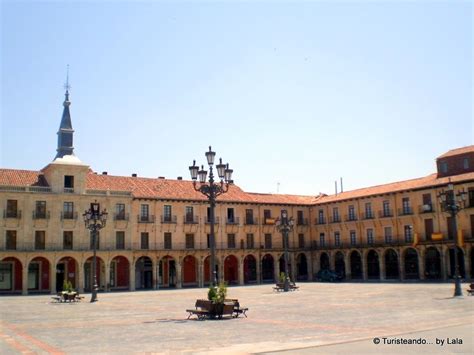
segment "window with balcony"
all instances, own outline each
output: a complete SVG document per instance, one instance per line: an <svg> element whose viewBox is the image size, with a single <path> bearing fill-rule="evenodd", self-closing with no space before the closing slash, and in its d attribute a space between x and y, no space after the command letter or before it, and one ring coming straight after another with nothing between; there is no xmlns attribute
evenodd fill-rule
<svg viewBox="0 0 474 355"><path fill-rule="evenodd" d="M125 204L121 203L117 203L116 205L115 212L115 219L118 220L124 220L126 219L125 210Z"/></svg>
<svg viewBox="0 0 474 355"><path fill-rule="evenodd" d="M265 248L267 249L271 249L272 247L272 234L267 233L264 237L265 241Z"/></svg>
<svg viewBox="0 0 474 355"><path fill-rule="evenodd" d="M121 250L125 249L125 232L123 231L116 231L116 249Z"/></svg>
<svg viewBox="0 0 474 355"><path fill-rule="evenodd" d="M298 210L297 213L297 225L303 225L307 224L305 222L304 215L304 211L300 210Z"/></svg>
<svg viewBox="0 0 474 355"><path fill-rule="evenodd" d="M44 250L45 248L45 231L35 231L35 250Z"/></svg>
<svg viewBox="0 0 474 355"><path fill-rule="evenodd" d="M246 209L245 216L245 223L248 225L252 225L254 224L253 209Z"/></svg>
<svg viewBox="0 0 474 355"><path fill-rule="evenodd" d="M412 243L413 241L413 226L409 225L405 225L404 228L404 232L405 242L408 243Z"/></svg>
<svg viewBox="0 0 474 355"><path fill-rule="evenodd" d="M246 237L247 245L247 249L251 249L254 248L254 237L253 233L249 233L248 235L247 233L247 239Z"/></svg>
<svg viewBox="0 0 474 355"><path fill-rule="evenodd" d="M386 226L388 227L384 227L384 235L385 243L392 243L392 227L390 226Z"/></svg>
<svg viewBox="0 0 474 355"><path fill-rule="evenodd" d="M325 235L324 233L320 233L320 247L323 248L325 247Z"/></svg>
<svg viewBox="0 0 474 355"><path fill-rule="evenodd" d="M34 214L34 219L46 219L46 201L36 201L35 209Z"/></svg>
<svg viewBox="0 0 474 355"><path fill-rule="evenodd" d="M333 210L333 222L335 223L340 222L339 212L338 207L334 207Z"/></svg>
<svg viewBox="0 0 474 355"><path fill-rule="evenodd" d="M341 245L340 238L340 232L338 231L334 233L334 244L337 248L338 247Z"/></svg>
<svg viewBox="0 0 474 355"><path fill-rule="evenodd" d="M164 249L172 249L172 233L168 232L165 232L164 235Z"/></svg>
<svg viewBox="0 0 474 355"><path fill-rule="evenodd" d="M232 224L236 223L234 208L227 208L227 222L228 224Z"/></svg>
<svg viewBox="0 0 474 355"><path fill-rule="evenodd" d="M164 205L163 216L163 221L169 223L173 222L172 221L172 206L170 205Z"/></svg>
<svg viewBox="0 0 474 355"><path fill-rule="evenodd" d="M141 204L140 209L140 221L144 222L148 222L150 220L149 209L149 205L147 204Z"/></svg>
<svg viewBox="0 0 474 355"><path fill-rule="evenodd" d="M7 218L17 218L19 217L18 208L18 204L17 200L7 200L6 217Z"/></svg>
<svg viewBox="0 0 474 355"><path fill-rule="evenodd" d="M63 205L63 219L74 219L74 203L72 202L64 202Z"/></svg>
<svg viewBox="0 0 474 355"><path fill-rule="evenodd" d="M318 224L325 224L324 210L320 209L318 212Z"/></svg>
<svg viewBox="0 0 474 355"><path fill-rule="evenodd" d="M390 208L390 201L388 200L384 200L386 201L383 201L383 212L382 216L385 217L391 217L392 215Z"/></svg>
<svg viewBox="0 0 474 355"><path fill-rule="evenodd" d="M369 244L373 244L374 242L374 230L371 228L370 228L366 230L367 238L367 243Z"/></svg>
<svg viewBox="0 0 474 355"><path fill-rule="evenodd" d="M194 223L194 211L193 206L186 206L185 209L185 223L190 224L190 223Z"/></svg>
<svg viewBox="0 0 474 355"><path fill-rule="evenodd" d="M141 245L141 249L149 249L149 233L147 232L141 232L141 239L140 237Z"/></svg>
<svg viewBox="0 0 474 355"><path fill-rule="evenodd" d="M353 205L350 205L348 208L348 217L349 221L354 221L356 220L355 209Z"/></svg>
<svg viewBox="0 0 474 355"><path fill-rule="evenodd" d="M73 232L71 231L64 231L63 234L63 249L66 250L72 250L73 248Z"/></svg>
<svg viewBox="0 0 474 355"><path fill-rule="evenodd" d="M304 234L300 233L299 235L298 233L298 244L299 248L304 248L305 246L305 238Z"/></svg>
<svg viewBox="0 0 474 355"><path fill-rule="evenodd" d="M365 218L368 219L372 219L373 217L372 206L370 202L366 203L365 204Z"/></svg>
<svg viewBox="0 0 474 355"><path fill-rule="evenodd" d="M349 234L350 234L350 242L352 246L356 245L357 244L356 231L352 230L351 230Z"/></svg>
<svg viewBox="0 0 474 355"><path fill-rule="evenodd" d="M13 230L7 230L6 233L6 241L5 246L6 244L6 250L16 250L17 246L17 231Z"/></svg>
<svg viewBox="0 0 474 355"><path fill-rule="evenodd" d="M424 223L425 231L425 239L427 240L431 240L432 235L434 231L434 228L433 219L429 218L431 219L425 219Z"/></svg>
<svg viewBox="0 0 474 355"><path fill-rule="evenodd" d="M236 248L235 239L235 234L231 233L229 234L227 234L227 242L228 248Z"/></svg>
<svg viewBox="0 0 474 355"><path fill-rule="evenodd" d="M411 211L410 200L408 197L406 197L402 199L402 214L404 215L408 215L412 213Z"/></svg>
<svg viewBox="0 0 474 355"><path fill-rule="evenodd" d="M186 249L194 249L194 234L186 234L185 238L186 242Z"/></svg>

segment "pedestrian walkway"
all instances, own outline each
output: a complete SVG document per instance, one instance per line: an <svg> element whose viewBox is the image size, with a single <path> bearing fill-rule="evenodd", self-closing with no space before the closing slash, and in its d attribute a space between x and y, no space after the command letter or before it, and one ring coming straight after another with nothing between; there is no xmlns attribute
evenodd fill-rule
<svg viewBox="0 0 474 355"><path fill-rule="evenodd" d="M8 296L0 298L0 354L17 354L30 352L69 353L118 353L169 352L215 353L228 352L255 353L289 352L298 353L331 352L354 352L401 353L413 351L414 347L390 344L374 344L372 339L423 337L432 342L436 338L446 340L458 333L463 344L425 344L428 352L473 353L473 347L469 332L474 323L474 297L452 298L453 284L342 283L299 283L300 291L285 293L273 292L272 285L264 285L228 288L228 298L238 298L243 306L249 307L248 318L197 321L187 319L186 309L193 306L196 299L206 297L207 289L164 290L123 293L99 293L99 302L88 303L88 294L82 303L50 303L50 296Z"/></svg>

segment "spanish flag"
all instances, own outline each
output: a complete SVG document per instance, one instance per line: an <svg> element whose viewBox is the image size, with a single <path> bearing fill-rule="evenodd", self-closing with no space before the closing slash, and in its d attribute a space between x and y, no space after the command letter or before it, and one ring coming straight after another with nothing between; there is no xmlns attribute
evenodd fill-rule
<svg viewBox="0 0 474 355"><path fill-rule="evenodd" d="M458 230L457 240L458 246L463 246L464 244L463 232L462 230Z"/></svg>
<svg viewBox="0 0 474 355"><path fill-rule="evenodd" d="M431 235L431 239L434 241L442 240L443 238L443 234L441 233L434 233Z"/></svg>
<svg viewBox="0 0 474 355"><path fill-rule="evenodd" d="M415 247L418 245L419 240L418 233L414 233L414 237L412 246Z"/></svg>

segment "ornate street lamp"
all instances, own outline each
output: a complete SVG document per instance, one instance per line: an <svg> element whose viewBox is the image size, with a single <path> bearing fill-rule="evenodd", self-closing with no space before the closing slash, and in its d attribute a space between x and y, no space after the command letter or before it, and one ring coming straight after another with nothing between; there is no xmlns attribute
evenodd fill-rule
<svg viewBox="0 0 474 355"><path fill-rule="evenodd" d="M289 256L288 247L289 249L288 240L288 235L293 229L294 224L293 217L288 218L287 210L281 210L281 217L277 218L275 222L276 222L276 227L278 231L282 233L283 238L284 250L284 271L285 275L284 286L284 292L289 292L289 283L288 262Z"/></svg>
<svg viewBox="0 0 474 355"><path fill-rule="evenodd" d="M97 293L98 289L96 272L97 266L96 252L97 246L97 232L101 229L105 227L108 214L105 209L100 213L100 204L96 201L90 204L90 209L85 211L83 216L85 227L91 231L93 240L93 261L92 268L93 280L92 293L90 302L97 302Z"/></svg>
<svg viewBox="0 0 474 355"><path fill-rule="evenodd" d="M438 195L439 200L441 207L444 212L448 212L451 216L452 230L455 238L454 243L454 259L455 273L454 277L455 283L455 287L454 296L462 296L461 281L461 277L459 272L458 249L460 248L458 235L457 228L456 216L458 212L462 210L465 206L467 194L464 190L460 191L456 194L454 192L454 188L452 183L448 183L447 191L442 190Z"/></svg>
<svg viewBox="0 0 474 355"><path fill-rule="evenodd" d="M213 171L214 160L216 153L212 151L211 146L209 146L209 151L205 153L206 158L209 166L209 176L208 183L206 183L207 173L202 164L200 170L195 161L193 161L193 165L189 167L190 172L193 183L194 189L204 195L209 199L210 207L209 224L210 222L210 240L209 240L211 252L210 275L210 280L211 286L217 285L217 281L215 253L215 235L214 231L215 221L215 212L216 198L220 195L225 193L229 190L229 185L233 183L232 178L233 169L229 169L229 164L223 164L221 157L219 160L219 164L216 165L217 172L220 179L220 183L215 183ZM199 177L199 184L197 184L197 180Z"/></svg>

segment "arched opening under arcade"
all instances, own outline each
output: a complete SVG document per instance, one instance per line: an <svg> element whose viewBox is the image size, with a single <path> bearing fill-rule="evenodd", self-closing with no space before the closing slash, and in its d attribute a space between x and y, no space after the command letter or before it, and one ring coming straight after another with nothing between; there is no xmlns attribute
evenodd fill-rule
<svg viewBox="0 0 474 355"><path fill-rule="evenodd" d="M245 284L256 283L257 281L257 265L255 257L252 255L247 255L244 259L244 282Z"/></svg>
<svg viewBox="0 0 474 355"><path fill-rule="evenodd" d="M122 256L115 256L112 260L110 266L110 282L109 289L113 291L114 290L130 290L130 265L129 261L126 257Z"/></svg>
<svg viewBox="0 0 474 355"><path fill-rule="evenodd" d="M174 258L170 255L166 255L160 259L158 268L159 280L159 287L170 288L176 287L177 280L176 271L176 262ZM150 276L150 277L152 281L152 276Z"/></svg>
<svg viewBox="0 0 474 355"><path fill-rule="evenodd" d="M228 285L237 284L238 284L238 262L237 258L233 255L230 255L225 258L224 263L224 280Z"/></svg>
<svg viewBox="0 0 474 355"><path fill-rule="evenodd" d="M91 291L94 284L92 268L93 268L93 258L91 255L84 264L84 289L87 293ZM99 290L105 290L105 265L103 261L100 257L96 256L97 265L96 268L97 285Z"/></svg>
<svg viewBox="0 0 474 355"><path fill-rule="evenodd" d="M3 259L0 263L0 273L2 276L0 279L0 293L22 293L22 264L17 258L13 257L8 257Z"/></svg>
<svg viewBox="0 0 474 355"><path fill-rule="evenodd" d="M385 278L388 279L399 279L400 275L399 274L399 267L398 256L394 249L387 249L384 256L385 262Z"/></svg>
<svg viewBox="0 0 474 355"><path fill-rule="evenodd" d="M320 256L320 270L326 270L330 269L330 262L329 257L327 253L323 252Z"/></svg>
<svg viewBox="0 0 474 355"><path fill-rule="evenodd" d="M375 279L380 279L380 271L379 258L378 253L374 250L370 250L367 254L367 275L368 279L372 279L377 280Z"/></svg>
<svg viewBox="0 0 474 355"><path fill-rule="evenodd" d="M304 281L308 280L308 267L306 255L304 253L300 253L297 257L296 261L297 265L297 280L300 281Z"/></svg>
<svg viewBox="0 0 474 355"><path fill-rule="evenodd" d="M196 286L198 282L197 281L197 275L198 271L197 266L197 262L195 257L191 255L187 255L183 260L182 269L183 281L183 285L184 287L191 286Z"/></svg>
<svg viewBox="0 0 474 355"><path fill-rule="evenodd" d="M283 276L285 272L285 265L284 254L280 256L279 263L279 278L282 278L282 274ZM291 277L292 273L290 257L288 257L288 276L290 279L291 281Z"/></svg>
<svg viewBox="0 0 474 355"><path fill-rule="evenodd" d="M60 259L56 265L56 285L51 285L56 287L56 292L59 292L63 290L63 286L65 281L70 282L73 288L77 290L78 284L77 276L79 267L77 261L72 257L67 256Z"/></svg>
<svg viewBox="0 0 474 355"><path fill-rule="evenodd" d="M464 254L464 253L462 249L456 246L457 250L458 266L459 270L459 274L461 278L465 278L466 274L465 275ZM449 251L449 263L450 267L449 272L450 270L449 276L450 278L454 278L455 273L455 269L454 248L450 248Z"/></svg>
<svg viewBox="0 0 474 355"><path fill-rule="evenodd" d="M437 280L442 278L441 271L441 259L440 254L437 248L433 247L427 247L425 254L425 279Z"/></svg>
<svg viewBox="0 0 474 355"><path fill-rule="evenodd" d="M210 284L210 269L211 259L210 255L206 257L204 261L204 284ZM216 275L216 279L219 283L219 267L218 258L216 258L215 271Z"/></svg>
<svg viewBox="0 0 474 355"><path fill-rule="evenodd" d="M354 279L361 279L363 278L362 267L362 261L360 253L355 250L351 252L350 257L351 278Z"/></svg>
<svg viewBox="0 0 474 355"><path fill-rule="evenodd" d="M36 257L31 260L28 266L28 292L33 293L50 292L50 262L46 258L42 257Z"/></svg>
<svg viewBox="0 0 474 355"><path fill-rule="evenodd" d="M345 278L345 264L344 255L342 252L338 251L335 255L335 272L343 278Z"/></svg>
<svg viewBox="0 0 474 355"><path fill-rule="evenodd" d="M262 282L275 282L274 277L274 259L272 255L271 254L267 254L263 256L262 261Z"/></svg>
<svg viewBox="0 0 474 355"><path fill-rule="evenodd" d="M405 279L418 279L419 277L418 256L418 255L417 251L413 248L409 248L404 251L404 262L405 276L404 274Z"/></svg>

